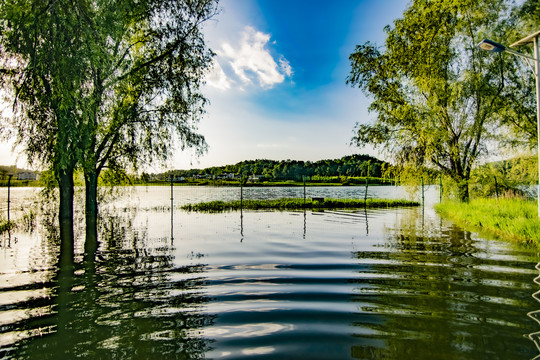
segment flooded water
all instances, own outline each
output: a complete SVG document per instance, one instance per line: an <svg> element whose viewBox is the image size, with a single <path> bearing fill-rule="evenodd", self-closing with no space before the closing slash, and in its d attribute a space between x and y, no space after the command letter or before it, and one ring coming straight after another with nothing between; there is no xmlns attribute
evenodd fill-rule
<svg viewBox="0 0 540 360"><path fill-rule="evenodd" d="M538 291L538 251L463 230L437 216L431 205L439 200L437 188L428 189L426 207L351 211L243 211L212 214L190 213L177 208L187 202L238 198L239 188L174 188L173 213L169 187L141 187L118 195L117 200L101 204L100 245L93 262L83 262L84 229L77 221L77 265L75 270L58 269L58 234L45 209L31 216L32 203L37 198L30 189L12 189L13 218L27 216L28 229L20 228L2 239L0 254L0 359L155 359L534 359L540 353L534 343L538 341L540 304L533 295ZM307 188L308 196L363 198L363 188ZM303 196L303 188L244 189L245 198ZM406 197L402 189L391 187L370 187L369 197Z"/></svg>

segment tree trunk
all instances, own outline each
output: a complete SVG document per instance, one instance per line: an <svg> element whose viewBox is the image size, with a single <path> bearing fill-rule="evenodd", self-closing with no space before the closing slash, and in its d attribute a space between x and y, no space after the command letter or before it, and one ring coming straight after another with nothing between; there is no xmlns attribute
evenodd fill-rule
<svg viewBox="0 0 540 360"><path fill-rule="evenodd" d="M76 336L73 331L76 316L76 310L78 306L74 306L72 289L75 284L75 279L73 262L71 257L71 264L62 261L62 255L58 267L58 272L56 277L57 285L56 289L55 306L56 333L53 340L53 346L48 349L40 349L39 351L44 352L44 358L68 358L73 355L68 352L77 346L74 340Z"/></svg>
<svg viewBox="0 0 540 360"><path fill-rule="evenodd" d="M460 179L462 180L457 181L458 191L458 197L461 202L468 202L469 200L469 181L464 179Z"/></svg>
<svg viewBox="0 0 540 360"><path fill-rule="evenodd" d="M59 219L61 244L60 253L60 267L65 268L73 265L74 245L73 214L74 185L73 178L73 169L62 169L57 172L57 178L59 186L59 194L60 198L59 209Z"/></svg>
<svg viewBox="0 0 540 360"><path fill-rule="evenodd" d="M93 260L98 245L97 240L97 218L98 214L97 197L97 181L98 175L96 171L85 172L85 184L86 204L85 208L86 230L85 255L93 258L86 260Z"/></svg>

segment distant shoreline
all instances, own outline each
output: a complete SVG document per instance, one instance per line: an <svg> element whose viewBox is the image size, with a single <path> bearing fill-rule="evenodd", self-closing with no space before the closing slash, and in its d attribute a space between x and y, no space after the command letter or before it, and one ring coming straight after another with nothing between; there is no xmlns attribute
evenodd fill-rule
<svg viewBox="0 0 540 360"><path fill-rule="evenodd" d="M291 187L314 187L333 186L337 187L344 186L366 186L365 180L361 181L339 182L312 182L308 181L304 182L292 181L276 181L254 182L249 182L242 184L238 181L208 180L198 180L194 181L172 182L173 186L187 186L210 187ZM26 180L12 180L9 187L44 187L45 185L38 180L34 181ZM113 185L118 187L125 186L171 186L171 182L160 181L155 182L141 183L137 182L131 184L127 183ZM379 178L369 178L367 186L391 186L395 185L395 181ZM8 187L7 180L5 181L0 181L0 187ZM99 185L102 186L109 186L107 185Z"/></svg>
<svg viewBox="0 0 540 360"><path fill-rule="evenodd" d="M357 180L351 180L351 178L344 182L320 182L306 181L306 182L290 180L286 181L247 182L242 184L238 181L214 180L199 180L191 181L173 182L173 186L199 186L222 187L238 187L242 186L247 187L288 187L317 186L365 186L366 182L365 179ZM395 181L381 178L369 177L367 184L369 186L390 186L395 185ZM158 182L154 182L135 184L137 186L170 186L172 182L163 181Z"/></svg>

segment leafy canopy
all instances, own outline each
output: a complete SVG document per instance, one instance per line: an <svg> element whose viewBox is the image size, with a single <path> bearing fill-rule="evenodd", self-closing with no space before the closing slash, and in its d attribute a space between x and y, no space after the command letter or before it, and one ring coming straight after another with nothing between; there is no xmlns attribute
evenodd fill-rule
<svg viewBox="0 0 540 360"><path fill-rule="evenodd" d="M19 143L23 145L30 160L36 160L48 166L59 163L99 172L103 167L124 168L129 165L134 167L154 159L165 159L171 152L172 145L191 146L203 151L206 146L203 136L197 133L196 124L206 102L199 89L213 53L205 47L200 25L216 13L215 0L171 0L69 1L7 0L0 5L0 46L2 87L10 89L15 105L15 113L8 136L16 135Z"/></svg>
<svg viewBox="0 0 540 360"><path fill-rule="evenodd" d="M387 35L385 47L380 48L370 42L357 46L354 53L350 54L351 70L347 82L353 86L357 86L373 99L369 110L376 114L376 122L358 124L353 142L358 145L372 144L382 147L400 163L412 166L430 165L438 168L460 185L459 197L464 200L468 198L467 185L472 167L479 156L486 151L486 141L493 138L498 118L499 95L503 88L503 77L500 57L487 55L477 48L477 44L492 31L499 31L500 23L492 19L504 19L507 15L507 6L502 0L464 1L442 0L414 0L401 18L385 28Z"/></svg>

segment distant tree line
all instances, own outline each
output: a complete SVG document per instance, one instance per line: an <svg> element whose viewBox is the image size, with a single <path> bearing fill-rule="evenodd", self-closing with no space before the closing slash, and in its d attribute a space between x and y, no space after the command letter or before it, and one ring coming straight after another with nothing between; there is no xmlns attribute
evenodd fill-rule
<svg viewBox="0 0 540 360"><path fill-rule="evenodd" d="M245 178L255 175L260 176L261 180L288 180L301 181L306 177L323 180L324 178L339 177L382 177L390 167L390 164L368 155L350 155L339 159L315 161L287 160L275 161L277 160L260 159L243 161L236 164L202 169L180 170L169 171L159 175L158 177L164 179L170 178L171 175L177 178L181 177L188 178L207 175L218 177L224 174L234 174L236 177ZM146 173L141 177L150 178Z"/></svg>
<svg viewBox="0 0 540 360"><path fill-rule="evenodd" d="M8 175L15 175L19 173L20 172L27 171L25 170L19 169L15 166L13 165L11 166L0 166L0 179L7 179L8 177Z"/></svg>

